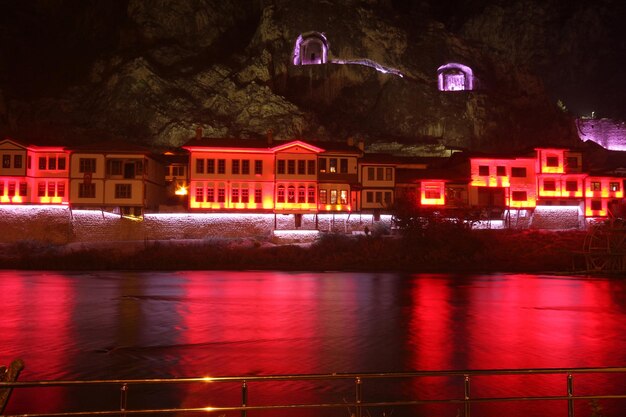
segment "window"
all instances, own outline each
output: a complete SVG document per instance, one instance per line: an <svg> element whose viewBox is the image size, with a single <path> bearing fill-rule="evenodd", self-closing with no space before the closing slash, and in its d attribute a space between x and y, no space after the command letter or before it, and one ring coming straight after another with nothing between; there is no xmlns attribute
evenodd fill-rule
<svg viewBox="0 0 626 417"><path fill-rule="evenodd" d="M366 191L366 202L369 203L373 203L373 192L368 191L367 193Z"/></svg>
<svg viewBox="0 0 626 417"><path fill-rule="evenodd" d="M291 175L295 174L295 160L291 160L291 159L287 161L287 172L290 176Z"/></svg>
<svg viewBox="0 0 626 417"><path fill-rule="evenodd" d="M335 158L329 158L329 172L332 173L336 173L337 171L337 159Z"/></svg>
<svg viewBox="0 0 626 417"><path fill-rule="evenodd" d="M345 205L349 204L348 203L348 191L346 190L340 190L340 204Z"/></svg>
<svg viewBox="0 0 626 417"><path fill-rule="evenodd" d="M38 185L38 189L37 196L40 197L45 197L46 193L46 186L45 182L40 182L36 185Z"/></svg>
<svg viewBox="0 0 626 417"><path fill-rule="evenodd" d="M281 185L282 186L278 186L277 191L277 203L284 203L285 201L285 187Z"/></svg>
<svg viewBox="0 0 626 417"><path fill-rule="evenodd" d="M79 172L82 173L94 173L96 170L96 159L94 158L80 158L79 161Z"/></svg>
<svg viewBox="0 0 626 417"><path fill-rule="evenodd" d="M513 191L512 194L512 201L527 201L527 192L525 191Z"/></svg>
<svg viewBox="0 0 626 417"><path fill-rule="evenodd" d="M170 175L174 177L180 177L184 176L184 167L182 166L171 166L170 169L171 174Z"/></svg>
<svg viewBox="0 0 626 417"><path fill-rule="evenodd" d="M224 203L225 201L225 189L223 188L218 188L218 203Z"/></svg>
<svg viewBox="0 0 626 417"><path fill-rule="evenodd" d="M290 203L295 203L295 187L293 186L289 186L288 189L287 197L287 201Z"/></svg>
<svg viewBox="0 0 626 417"><path fill-rule="evenodd" d="M5 185L4 181L0 181L0 196L4 196L4 183Z"/></svg>
<svg viewBox="0 0 626 417"><path fill-rule="evenodd" d="M19 192L20 196L26 196L27 194L27 183L25 182L20 182L19 187Z"/></svg>
<svg viewBox="0 0 626 417"><path fill-rule="evenodd" d="M376 179L377 181L381 181L385 178L383 177L384 173L384 168L380 167L376 169Z"/></svg>
<svg viewBox="0 0 626 417"><path fill-rule="evenodd" d="M320 189L319 192L319 203L322 204L326 204L327 202L327 190L325 189Z"/></svg>
<svg viewBox="0 0 626 417"><path fill-rule="evenodd" d="M10 168L11 166L11 155L3 155L3 159L2 166L4 168Z"/></svg>
<svg viewBox="0 0 626 417"><path fill-rule="evenodd" d="M558 167L559 165L559 158L556 156L547 156L546 159L546 166L549 167Z"/></svg>
<svg viewBox="0 0 626 417"><path fill-rule="evenodd" d="M320 158L319 161L319 172L324 173L325 173L327 169L327 165L326 158Z"/></svg>
<svg viewBox="0 0 626 417"><path fill-rule="evenodd" d="M579 166L577 157L567 157L567 167L570 169L577 169Z"/></svg>
<svg viewBox="0 0 626 417"><path fill-rule="evenodd" d="M66 168L66 158L64 157L59 157L58 160L58 169L61 170L65 170Z"/></svg>
<svg viewBox="0 0 626 417"><path fill-rule="evenodd" d="M566 191L570 192L574 192L578 191L578 182L576 181L566 181L565 187L566 185Z"/></svg>
<svg viewBox="0 0 626 417"><path fill-rule="evenodd" d="M393 169L389 167L385 169L385 180L388 181L392 181L393 179Z"/></svg>
<svg viewBox="0 0 626 417"><path fill-rule="evenodd" d="M14 168L22 168L22 155L14 155Z"/></svg>
<svg viewBox="0 0 626 417"><path fill-rule="evenodd" d="M299 175L305 175L306 173L306 161L304 160L298 160L297 164L298 174Z"/></svg>
<svg viewBox="0 0 626 417"><path fill-rule="evenodd" d="M241 165L243 175L249 175L250 173L250 160L242 160L242 167Z"/></svg>
<svg viewBox="0 0 626 417"><path fill-rule="evenodd" d="M127 179L131 179L135 178L136 175L140 175L142 171L141 164L140 160L135 162L125 162L124 165L124 178Z"/></svg>
<svg viewBox="0 0 626 417"><path fill-rule="evenodd" d="M527 171L525 167L512 167L511 172L511 176L514 177L522 178L527 176Z"/></svg>
<svg viewBox="0 0 626 417"><path fill-rule="evenodd" d="M344 158L341 158L340 161L340 173L348 173L348 159Z"/></svg>
<svg viewBox="0 0 626 417"><path fill-rule="evenodd" d="M496 169L496 175L499 176L506 176L506 167L504 166L497 166Z"/></svg>
<svg viewBox="0 0 626 417"><path fill-rule="evenodd" d="M79 183L79 198L95 198L95 184L93 183L85 184L87 183Z"/></svg>
<svg viewBox="0 0 626 417"><path fill-rule="evenodd" d="M212 187L208 187L206 191L206 201L211 203L215 201L215 191L213 187L211 186Z"/></svg>
<svg viewBox="0 0 626 417"><path fill-rule="evenodd" d="M204 189L202 185L201 184L196 187L196 202L204 202Z"/></svg>
<svg viewBox="0 0 626 417"><path fill-rule="evenodd" d="M277 161L277 174L285 174L285 160L281 160L283 159Z"/></svg>
<svg viewBox="0 0 626 417"><path fill-rule="evenodd" d="M391 192L385 192L384 195L384 203L388 205L392 203L392 196Z"/></svg>
<svg viewBox="0 0 626 417"><path fill-rule="evenodd" d="M38 160L39 170L46 170L47 168L47 162L45 157L39 157Z"/></svg>
<svg viewBox="0 0 626 417"><path fill-rule="evenodd" d="M11 198L12 197L16 195L16 186L15 182L9 182L8 189L8 194Z"/></svg>
<svg viewBox="0 0 626 417"><path fill-rule="evenodd" d="M122 161L120 160L110 160L110 175L122 175Z"/></svg>
<svg viewBox="0 0 626 417"><path fill-rule="evenodd" d="M55 196L55 192L56 186L55 182L50 181L49 183L48 181L47 192L48 197L52 197Z"/></svg>
<svg viewBox="0 0 626 417"><path fill-rule="evenodd" d="M367 174L367 179L371 181L375 180L375 168L373 167L368 167Z"/></svg>
<svg viewBox="0 0 626 417"><path fill-rule="evenodd" d="M488 176L489 174L489 166L481 165L478 167L479 175L482 176Z"/></svg>
<svg viewBox="0 0 626 417"><path fill-rule="evenodd" d="M299 186L298 189L298 203L306 203L306 190L304 186Z"/></svg>
<svg viewBox="0 0 626 417"><path fill-rule="evenodd" d="M31 156L27 156L27 169L31 169L32 163L32 158Z"/></svg>
<svg viewBox="0 0 626 417"><path fill-rule="evenodd" d="M330 189L330 204L337 204L337 198L338 194L336 189L332 189L331 191Z"/></svg>
<svg viewBox="0 0 626 417"><path fill-rule="evenodd" d="M610 182L609 185L609 189L611 192L615 192L620 191L620 183L618 182Z"/></svg>
<svg viewBox="0 0 626 417"><path fill-rule="evenodd" d="M127 199L131 198L131 184L115 184L115 198L120 199Z"/></svg>
<svg viewBox="0 0 626 417"><path fill-rule="evenodd" d="M255 189L254 201L257 205L258 204L262 203L262 189Z"/></svg>
<svg viewBox="0 0 626 417"><path fill-rule="evenodd" d="M311 160L307 161L307 174L310 175L315 175L316 171L315 162L315 160Z"/></svg>
<svg viewBox="0 0 626 417"><path fill-rule="evenodd" d="M592 181L590 185L592 191L601 191L601 182L597 181Z"/></svg>
<svg viewBox="0 0 626 417"><path fill-rule="evenodd" d="M225 159L218 159L217 162L217 173L220 174L225 174L226 168L226 163Z"/></svg>
<svg viewBox="0 0 626 417"><path fill-rule="evenodd" d="M239 189L237 188L233 188L231 191L231 203L239 203Z"/></svg>
<svg viewBox="0 0 626 417"><path fill-rule="evenodd" d="M315 203L315 189L313 186L309 186L308 189L308 203L313 204Z"/></svg>
<svg viewBox="0 0 626 417"><path fill-rule="evenodd" d="M255 160L254 162L254 166L255 174L258 175L262 175L263 171L263 161L261 160Z"/></svg>
<svg viewBox="0 0 626 417"><path fill-rule="evenodd" d="M440 199L441 197L440 189L438 188L426 188L424 192L424 195L426 199Z"/></svg>
<svg viewBox="0 0 626 417"><path fill-rule="evenodd" d="M203 174L204 172L204 159L197 159L196 162L196 173Z"/></svg>
<svg viewBox="0 0 626 417"><path fill-rule="evenodd" d="M381 204L382 204L382 192L377 192L379 191L375 192L375 199L376 203Z"/></svg>
<svg viewBox="0 0 626 417"><path fill-rule="evenodd" d="M555 180L544 180L544 185L543 187L544 191L556 191L556 184Z"/></svg>
<svg viewBox="0 0 626 417"><path fill-rule="evenodd" d="M207 159L206 162L207 168L206 172L208 173L206 174L214 174L215 172L215 159Z"/></svg>
<svg viewBox="0 0 626 417"><path fill-rule="evenodd" d="M241 191L241 202L244 203L249 203L249 189L247 188L243 188Z"/></svg>
<svg viewBox="0 0 626 417"><path fill-rule="evenodd" d="M599 211L602 210L602 201L600 200L592 200L591 203L591 210L595 211Z"/></svg>
<svg viewBox="0 0 626 417"><path fill-rule="evenodd" d="M60 197L64 197L65 195L65 183L61 182L60 181L57 185L57 196Z"/></svg>
<svg viewBox="0 0 626 417"><path fill-rule="evenodd" d="M240 160L232 160L232 168L231 173L234 174L239 174L240 172Z"/></svg>
<svg viewBox="0 0 626 417"><path fill-rule="evenodd" d="M48 169L51 170L56 170L57 168L57 161L56 157L50 157L48 160Z"/></svg>

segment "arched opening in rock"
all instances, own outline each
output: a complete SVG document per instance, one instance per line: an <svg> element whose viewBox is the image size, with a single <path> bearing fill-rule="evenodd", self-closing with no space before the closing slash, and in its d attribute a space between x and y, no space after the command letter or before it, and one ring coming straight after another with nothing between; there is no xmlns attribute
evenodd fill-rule
<svg viewBox="0 0 626 417"><path fill-rule="evenodd" d="M302 34L297 38L293 54L293 65L310 65L323 64L327 62L328 54L328 43L326 38L323 34L316 32L311 32L304 34Z"/></svg>
<svg viewBox="0 0 626 417"><path fill-rule="evenodd" d="M437 72L438 76L438 89L441 91L451 91L474 90L474 79L473 72L471 68L462 64L454 63L449 63L438 68Z"/></svg>

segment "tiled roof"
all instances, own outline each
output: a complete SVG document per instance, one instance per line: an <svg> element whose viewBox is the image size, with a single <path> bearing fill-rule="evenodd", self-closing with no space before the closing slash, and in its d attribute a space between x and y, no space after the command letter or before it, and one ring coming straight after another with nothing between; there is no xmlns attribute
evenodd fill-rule
<svg viewBox="0 0 626 417"><path fill-rule="evenodd" d="M192 147L227 148L270 149L277 146L288 144L292 142L298 141L318 147L330 152L337 152L361 154L360 149L356 146L342 142L324 141L313 141L296 139L283 141L274 140L270 142L266 140L254 139L224 138L210 138L205 137L201 138L193 138L183 145L185 148Z"/></svg>
<svg viewBox="0 0 626 417"><path fill-rule="evenodd" d="M108 153L131 153L152 154L152 151L147 147L124 141L108 141L104 142L101 142L90 144L75 146L69 146L65 148L74 152L85 152Z"/></svg>

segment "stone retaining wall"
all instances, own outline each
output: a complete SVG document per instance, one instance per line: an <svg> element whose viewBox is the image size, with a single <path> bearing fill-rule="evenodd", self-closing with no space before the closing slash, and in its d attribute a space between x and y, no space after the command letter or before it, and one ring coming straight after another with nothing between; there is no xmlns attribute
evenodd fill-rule
<svg viewBox="0 0 626 417"><path fill-rule="evenodd" d="M147 214L143 220L126 218L113 214L96 210L72 210L64 206L21 206L19 207L0 207L0 242L6 243L30 240L59 244L78 242L130 241L145 240L194 239L250 237L270 237L274 228L275 219L277 229L295 229L294 215L253 214L212 214L189 213L167 214ZM320 231L329 231L343 233L363 233L366 227L373 233L382 233L390 230L391 221L389 216L382 216L380 221L375 222L371 215L348 214L320 214L317 225ZM303 215L301 229L315 229L315 215Z"/></svg>

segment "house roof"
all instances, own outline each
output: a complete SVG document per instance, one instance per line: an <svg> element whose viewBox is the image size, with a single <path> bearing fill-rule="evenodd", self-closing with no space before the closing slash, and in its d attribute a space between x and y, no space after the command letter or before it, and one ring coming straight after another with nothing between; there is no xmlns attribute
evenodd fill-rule
<svg viewBox="0 0 626 417"><path fill-rule="evenodd" d="M359 155L363 152L356 146L341 142L300 140L296 139L283 141L273 140L271 142L265 139L262 140L258 139L222 138L211 138L203 137L201 138L194 138L185 143L182 147L187 149L196 147L205 148L227 148L248 149L271 150L274 148L297 142L301 142L321 149L325 152L330 152L351 153Z"/></svg>
<svg viewBox="0 0 626 417"><path fill-rule="evenodd" d="M73 152L88 153L90 152L95 153L115 153L119 154L126 153L137 153L147 155L152 155L153 153L149 148L124 141L108 141L104 142L101 142L83 145L71 146L65 148Z"/></svg>
<svg viewBox="0 0 626 417"><path fill-rule="evenodd" d="M216 148L244 148L269 149L273 146L267 140L251 139L227 138L215 138L204 137L200 138L194 138L190 140L183 145L183 148L199 147Z"/></svg>
<svg viewBox="0 0 626 417"><path fill-rule="evenodd" d="M0 144L3 143L11 143L16 146L24 148L28 147L27 146L27 145L21 142L9 137L5 137L4 139L0 140Z"/></svg>

